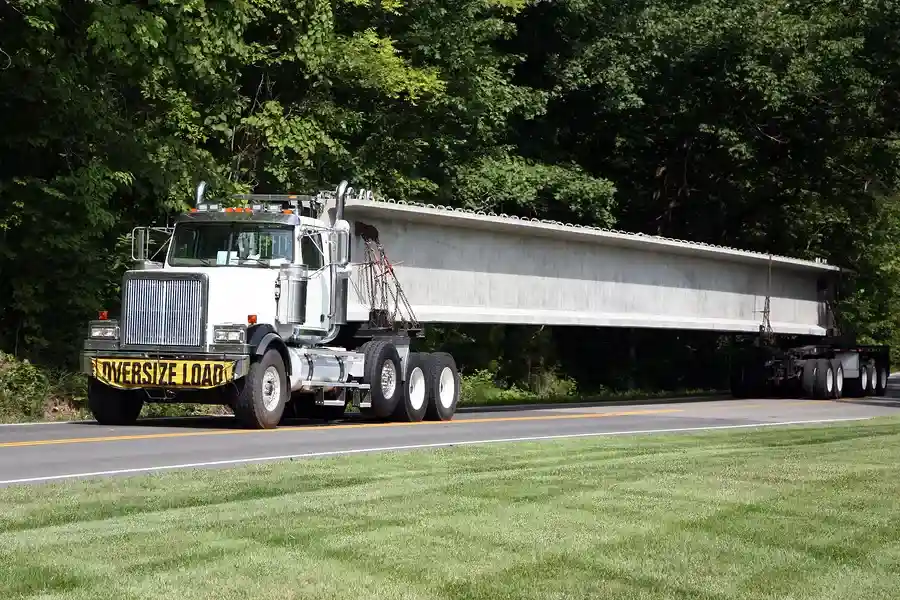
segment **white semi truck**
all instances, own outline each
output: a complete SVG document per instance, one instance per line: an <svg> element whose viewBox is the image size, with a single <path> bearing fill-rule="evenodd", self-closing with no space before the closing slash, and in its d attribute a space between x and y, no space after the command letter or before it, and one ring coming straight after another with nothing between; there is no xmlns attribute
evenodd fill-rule
<svg viewBox="0 0 900 600"><path fill-rule="evenodd" d="M370 282L402 309L402 290L391 279L391 269L378 241L368 239L367 262L350 264L350 224L342 218L346 196L353 192L345 181L335 191L309 196L244 195L247 206L229 207L204 201L204 182L198 187L195 207L175 220L163 262L148 260L149 228L136 228L131 241L135 267L123 275L120 318L111 320L106 312L90 323L82 354L82 371L89 376L88 405L100 424L130 424L136 420L145 402L207 403L229 405L240 422L248 428L275 428L285 416L339 419L351 404L370 418L407 421L452 419L459 399L460 381L456 363L450 354L410 352L410 340L420 333L414 316L379 309L376 290L368 322L347 322L348 285L353 269L375 269Z"/></svg>
<svg viewBox="0 0 900 600"><path fill-rule="evenodd" d="M195 206L168 228L163 261L149 259L149 228L135 228L132 239L133 268L123 275L120 318L111 320L106 312L90 324L82 355L82 371L89 376L88 405L101 424L134 423L145 402L203 403L229 405L242 425L252 428L274 428L284 417L341 418L352 405L368 418L407 421L452 419L459 401L460 381L456 363L450 354L411 352L411 342L422 330L388 260L376 227L343 219L348 198L356 209L371 203L371 195L341 182L337 189L307 196L250 194L236 197L242 206L234 207L204 200L205 184L198 186ZM825 399L885 394L890 366L889 347L860 345L830 328L825 336L775 335L769 329L767 308L759 332L748 336L732 356L731 390L738 397L785 394ZM452 252L446 240L422 240L404 246L406 253ZM817 285L825 298L833 286L824 277ZM451 293L446 282L439 282L432 294ZM413 235L401 227L392 226L392 236ZM433 207L412 210L418 217L435 212ZM647 239L632 235L634 244L647 244ZM408 274L410 285L423 282ZM768 299L769 284L759 293Z"/></svg>

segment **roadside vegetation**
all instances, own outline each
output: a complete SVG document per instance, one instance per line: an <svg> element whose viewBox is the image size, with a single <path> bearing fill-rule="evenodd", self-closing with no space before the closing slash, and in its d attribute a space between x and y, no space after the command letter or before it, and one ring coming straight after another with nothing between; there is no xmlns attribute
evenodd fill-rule
<svg viewBox="0 0 900 600"><path fill-rule="evenodd" d="M42 597L94 600L129 598L390 598L394 599L601 598L756 600L771 598L865 600L895 598L899 583L900 503L895 499L900 470L900 419L879 419L864 423L658 436L636 436L495 445L369 455L10 488L0 490L0 596L6 600Z"/></svg>

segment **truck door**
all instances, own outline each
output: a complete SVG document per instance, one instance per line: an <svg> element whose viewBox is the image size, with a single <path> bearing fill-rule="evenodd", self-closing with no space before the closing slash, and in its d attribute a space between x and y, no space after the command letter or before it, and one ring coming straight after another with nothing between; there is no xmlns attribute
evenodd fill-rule
<svg viewBox="0 0 900 600"><path fill-rule="evenodd" d="M309 280L307 294L306 321L304 328L324 332L327 328L327 314L329 310L328 302L328 286L329 282L328 271L323 268L325 262L323 254L324 247L321 233L303 232L301 236L300 243L302 260L309 270Z"/></svg>

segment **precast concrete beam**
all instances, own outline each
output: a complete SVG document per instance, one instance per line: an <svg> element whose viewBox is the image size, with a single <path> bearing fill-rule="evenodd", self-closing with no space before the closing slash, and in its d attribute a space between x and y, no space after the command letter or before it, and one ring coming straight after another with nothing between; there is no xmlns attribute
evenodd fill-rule
<svg viewBox="0 0 900 600"><path fill-rule="evenodd" d="M830 264L653 236L415 204L368 200L347 200L344 216L352 227L351 262L359 262L365 251L361 235L376 232L418 320L423 323L526 324L687 329L733 332L757 332L762 322L766 296L770 295L770 324L775 333L824 335L829 325L823 291L840 269ZM367 320L369 300L357 282L351 283L348 319L360 321Z"/></svg>

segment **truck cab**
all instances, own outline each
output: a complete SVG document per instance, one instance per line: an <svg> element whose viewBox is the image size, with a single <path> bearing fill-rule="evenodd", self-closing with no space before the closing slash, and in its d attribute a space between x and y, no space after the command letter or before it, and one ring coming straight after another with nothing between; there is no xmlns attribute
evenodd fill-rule
<svg viewBox="0 0 900 600"><path fill-rule="evenodd" d="M409 331L379 325L368 342L357 335L361 322L371 321L372 302L349 302L349 281L354 269L350 262L350 224L342 218L347 185L344 181L335 193L321 192L317 196L271 195L235 196L244 205L232 206L203 201L203 183L198 189L196 205L175 220L161 261L150 260L148 249L149 228L138 228L133 232L132 257L136 265L123 276L120 315L112 320L105 311L91 323L81 356L82 372L88 375L88 404L96 419L103 424L128 424L137 419L144 402L184 402L228 405L243 424L256 429L276 427L283 415L305 406L329 419L342 416L352 399L365 415L411 420L452 418L459 395L459 379L454 360L444 353L409 353ZM375 256L374 264L384 268L386 258Z"/></svg>
<svg viewBox="0 0 900 600"><path fill-rule="evenodd" d="M123 276L120 317L111 320L106 312L90 324L82 355L82 371L90 376L91 395L99 399L91 408L100 419L112 423L131 421L141 395L161 394L157 400L175 401L177 395L194 400L229 403L230 383L246 377L255 354L278 347L285 363L291 363L286 345L317 345L333 340L345 319L345 310L336 310L347 298L334 295L337 287L345 288L349 226L344 222L329 224L315 213L321 204L308 197L286 196L248 196L253 203L236 207L199 201L194 208L176 218L162 261L148 260L148 230L142 227L134 231L132 253L136 265ZM291 375L287 365L285 379Z"/></svg>

